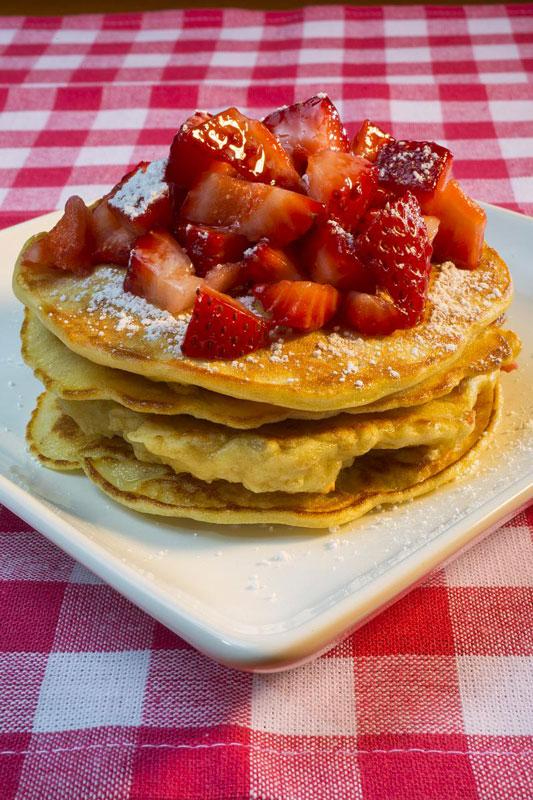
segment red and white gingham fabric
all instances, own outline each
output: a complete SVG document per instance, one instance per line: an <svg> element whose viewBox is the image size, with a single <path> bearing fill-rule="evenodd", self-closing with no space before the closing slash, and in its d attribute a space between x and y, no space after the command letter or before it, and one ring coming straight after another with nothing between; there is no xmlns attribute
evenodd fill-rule
<svg viewBox="0 0 533 800"><path fill-rule="evenodd" d="M0 800L352 800L532 800L533 788L533 512L523 513L318 661L297 670L269 677L238 673L212 663L126 601L9 512L0 510ZM200 10L58 18L0 18L0 224L6 226L58 207L75 191L90 200L104 193L134 161L164 156L178 123L197 106L217 109L234 104L254 115L322 90L334 98L351 132L366 115L400 136L444 140L456 154L455 172L473 196L520 211L533 213L533 5L466 7L319 7L267 13L238 10Z"/></svg>

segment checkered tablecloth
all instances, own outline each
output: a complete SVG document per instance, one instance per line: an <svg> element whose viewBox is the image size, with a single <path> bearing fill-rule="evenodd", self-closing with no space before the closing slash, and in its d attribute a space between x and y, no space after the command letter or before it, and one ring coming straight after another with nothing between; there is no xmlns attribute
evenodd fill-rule
<svg viewBox="0 0 533 800"><path fill-rule="evenodd" d="M533 512L520 515L321 659L285 675L259 676L235 672L212 663L125 600L7 511L0 510L0 800L352 800L532 800L533 788ZM200 10L59 18L0 18L0 225L9 225L58 207L75 191L90 200L104 193L134 161L164 156L177 125L195 107L218 109L234 104L253 115L323 90L334 98L351 132L366 115L399 136L444 140L456 155L455 172L473 196L523 212L533 213L533 5L469 7L321 8L262 13L239 10Z"/></svg>

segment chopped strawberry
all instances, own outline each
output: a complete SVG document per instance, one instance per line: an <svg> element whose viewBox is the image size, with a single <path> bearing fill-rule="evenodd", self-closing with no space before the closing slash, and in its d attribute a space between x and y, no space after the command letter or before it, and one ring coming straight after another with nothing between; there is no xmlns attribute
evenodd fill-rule
<svg viewBox="0 0 533 800"><path fill-rule="evenodd" d="M429 215L424 215L423 217L426 228L428 233L428 237L431 244L432 244L437 234L439 228L440 222L439 218L435 216Z"/></svg>
<svg viewBox="0 0 533 800"><path fill-rule="evenodd" d="M263 123L278 138L286 152L291 156L296 167L301 174L305 171L308 156L325 149L344 152L349 151L349 141L337 110L327 95L320 94L301 102L275 110L263 119Z"/></svg>
<svg viewBox="0 0 533 800"><path fill-rule="evenodd" d="M283 280L277 283L254 286L253 293L261 302L266 311L271 312L273 320L276 324L290 327L300 331L310 331L322 328L334 315L338 307L340 296L338 291L334 287L309 281L293 281Z"/></svg>
<svg viewBox="0 0 533 800"><path fill-rule="evenodd" d="M384 335L392 333L395 329L403 327L403 322L401 313L391 301L377 295L350 291L343 298L340 314L340 321L350 328L366 335Z"/></svg>
<svg viewBox="0 0 533 800"><path fill-rule="evenodd" d="M125 175L108 196L108 203L111 210L128 226L138 235L146 232L153 227L167 227L170 223L170 208L169 187L165 179L166 159L150 162L140 162L132 171Z"/></svg>
<svg viewBox="0 0 533 800"><path fill-rule="evenodd" d="M204 285L204 287L198 290L191 319L188 325L182 347L183 354L192 358L215 359L235 359L267 345L270 325L266 320L254 314L237 301Z"/></svg>
<svg viewBox="0 0 533 800"><path fill-rule="evenodd" d="M271 183L290 189L301 189L299 175L295 170L289 157L276 138L261 122L247 117L234 108L229 108L195 126L180 130L171 147L169 174L179 185L191 185L188 175L192 170L193 178L198 177L205 168L206 159L213 159L229 163L247 180ZM193 165L200 161L200 167L195 173ZM185 163L185 171L181 170Z"/></svg>
<svg viewBox="0 0 533 800"><path fill-rule="evenodd" d="M302 249L301 262L313 281L323 284L330 284L339 289L357 289L361 291L373 291L375 283L372 271L360 260L355 251L353 236L343 229L336 221L329 220L318 225L305 240Z"/></svg>
<svg viewBox="0 0 533 800"><path fill-rule="evenodd" d="M220 292L226 293L233 288L243 282L244 276L244 268L242 263L219 263L208 271L205 276L205 283L210 287Z"/></svg>
<svg viewBox="0 0 533 800"><path fill-rule="evenodd" d="M366 160L353 154L324 150L309 157L307 169L310 196L325 204L329 217L338 221L345 229L350 231L354 229L370 204L377 189L377 169Z"/></svg>
<svg viewBox="0 0 533 800"><path fill-rule="evenodd" d="M429 279L431 254L432 250L418 201L410 192L401 197L387 203L384 208L374 213L368 228L357 238L355 247L358 255L365 264L373 270L377 286L388 293L402 314L405 327L412 326L420 320L424 309Z"/></svg>
<svg viewBox="0 0 533 800"><path fill-rule="evenodd" d="M479 205L466 195L457 181L452 178L441 193L423 203L423 209L426 214L434 215L438 217L440 221L438 232L433 244L434 250L434 260L439 261L452 260L459 268L470 269L475 269L479 263L483 245L486 222L486 213Z"/></svg>
<svg viewBox="0 0 533 800"><path fill-rule="evenodd" d="M354 139L352 145L352 150L355 154L363 157L371 162L375 162L380 149L386 142L394 141L392 136L381 129L369 120L365 119Z"/></svg>
<svg viewBox="0 0 533 800"><path fill-rule="evenodd" d="M410 191L421 201L431 198L444 188L449 178L453 157L449 150L433 142L423 141L394 141L384 143L380 148L377 157L376 162L380 184L397 192Z"/></svg>
<svg viewBox="0 0 533 800"><path fill-rule="evenodd" d="M196 290L204 283L203 279L196 276L190 259L175 239L164 230L156 229L138 238L131 253L127 272L124 283L125 291L142 296L154 304L175 314L184 311L193 304Z"/></svg>
<svg viewBox="0 0 533 800"><path fill-rule="evenodd" d="M110 263L122 266L127 266L131 249L136 239L136 235L131 228L109 209L107 198L103 198L92 210L91 225L94 237L94 243L93 259L95 263Z"/></svg>
<svg viewBox="0 0 533 800"><path fill-rule="evenodd" d="M176 184L182 187L190 187L200 174L208 170L214 162L213 157L208 154L204 154L197 152L191 153L187 146L190 130L211 118L209 112L197 111L181 125L172 142L166 169L165 178L169 184Z"/></svg>
<svg viewBox="0 0 533 800"><path fill-rule="evenodd" d="M286 252L280 249L272 247L266 240L262 240L244 253L244 261L247 278L254 283L264 283L277 282L284 279L291 280L297 280L302 277L294 262Z"/></svg>
<svg viewBox="0 0 533 800"><path fill-rule="evenodd" d="M24 262L34 266L52 266L59 269L79 274L87 273L91 269L94 243L91 225L91 215L83 200L77 196L71 196L66 202L64 214L58 222L47 234L30 246L24 255Z"/></svg>
<svg viewBox="0 0 533 800"><path fill-rule="evenodd" d="M222 230L211 227L184 222L179 222L176 229L176 238L185 249L193 262L197 274L202 275L218 264L239 261L248 243L245 237L234 232Z"/></svg>
<svg viewBox="0 0 533 800"><path fill-rule="evenodd" d="M209 226L222 227L243 235L251 242L256 242L263 238L267 238L277 246L283 246L304 234L311 226L316 216L323 211L323 206L312 198L277 187L243 181L221 173L207 173L188 193L181 210L182 219Z"/></svg>

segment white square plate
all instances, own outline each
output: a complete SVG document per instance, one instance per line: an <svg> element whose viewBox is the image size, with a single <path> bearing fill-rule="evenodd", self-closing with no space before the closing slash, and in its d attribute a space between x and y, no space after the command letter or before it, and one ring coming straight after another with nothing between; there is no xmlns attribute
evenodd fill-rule
<svg viewBox="0 0 533 800"><path fill-rule="evenodd" d="M475 474L404 506L375 512L338 530L323 531L263 526L219 526L142 516L111 502L82 476L52 472L40 466L26 451L23 430L41 387L20 359L18 334L23 311L10 289L11 267L23 242L37 231L49 228L59 216L54 214L0 232L0 246L4 265L0 279L0 501L150 614L212 658L237 668L268 671L288 668L320 654L395 599L438 566L524 506L532 495L533 341L528 305L533 289L530 264L533 247L533 219L488 206L488 240L511 266L517 292L508 323L522 336L524 345L519 370L504 377L505 415Z"/></svg>

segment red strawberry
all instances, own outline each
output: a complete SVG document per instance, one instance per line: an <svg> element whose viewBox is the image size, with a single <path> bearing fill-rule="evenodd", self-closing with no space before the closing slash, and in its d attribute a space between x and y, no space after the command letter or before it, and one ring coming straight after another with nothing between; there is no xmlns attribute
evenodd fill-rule
<svg viewBox="0 0 533 800"><path fill-rule="evenodd" d="M323 327L334 315L337 309L340 297L338 291L334 287L309 281L293 281L283 280L277 283L260 285L253 288L253 293L261 302L266 311L271 312L274 323L303 331L312 331Z"/></svg>
<svg viewBox="0 0 533 800"><path fill-rule="evenodd" d="M195 276L192 264L186 253L172 236L164 230L156 229L138 238L132 251L124 284L125 291L142 296L154 304L175 314L183 311L192 305L197 288L203 285L203 279Z"/></svg>
<svg viewBox="0 0 533 800"><path fill-rule="evenodd" d="M212 159L229 163L246 179L266 183L273 183L291 189L300 189L300 179L289 157L276 138L261 122L247 117L234 108L230 108L193 127L182 128L172 144L170 158L171 165L168 174L179 185L191 185L190 176L197 178L206 167L207 160ZM199 161L200 169L195 170L191 167Z"/></svg>
<svg viewBox="0 0 533 800"><path fill-rule="evenodd" d="M198 290L191 319L188 325L182 347L183 354L192 358L215 359L235 359L267 345L270 325L266 320L254 314L237 301L208 287Z"/></svg>
<svg viewBox="0 0 533 800"><path fill-rule="evenodd" d="M91 226L95 240L93 257L94 263L110 263L122 266L127 266L131 249L134 243L136 235L129 225L119 219L117 215L110 210L107 198L103 198L92 210Z"/></svg>
<svg viewBox="0 0 533 800"><path fill-rule="evenodd" d="M366 335L386 335L391 333L396 329L404 326L404 321L400 312L392 302L381 296L353 291L349 291L343 298L340 314L340 321L350 328Z"/></svg>
<svg viewBox="0 0 533 800"><path fill-rule="evenodd" d="M347 230L353 230L369 206L377 189L377 170L367 160L349 153L333 152L328 149L308 157L307 174L309 185L309 196L325 204L328 216L336 220Z"/></svg>
<svg viewBox="0 0 533 800"><path fill-rule="evenodd" d="M336 221L330 220L318 225L307 238L303 247L301 260L313 281L323 284L330 284L340 289L357 289L361 291L373 291L375 282L372 271L360 260L355 251L353 236L345 231Z"/></svg>
<svg viewBox="0 0 533 800"><path fill-rule="evenodd" d="M213 157L208 154L204 154L197 152L191 153L188 149L187 145L190 129L199 125L211 118L209 112L197 111L183 123L174 137L171 146L165 176L166 181L170 184L176 184L182 187L190 187L201 173L208 170L214 162Z"/></svg>
<svg viewBox="0 0 533 800"><path fill-rule="evenodd" d="M303 235L311 226L315 218L323 209L322 205L309 197L277 187L243 181L221 173L207 173L188 193L181 210L182 219L201 224L227 228L246 237L250 242L256 242L263 238L267 238L275 245L282 246Z"/></svg>
<svg viewBox="0 0 533 800"><path fill-rule="evenodd" d="M355 154L363 157L371 162L375 162L380 148L387 142L394 141L392 136L381 129L367 118L362 124L352 143L352 150Z"/></svg>
<svg viewBox="0 0 533 800"><path fill-rule="evenodd" d="M264 118L263 122L269 130L273 132L279 140L285 150L292 158L295 165L299 172L305 172L308 156L325 149L344 152L349 151L349 141L337 110L327 95L319 94L304 101L276 110Z"/></svg>
<svg viewBox="0 0 533 800"><path fill-rule="evenodd" d="M285 251L272 247L266 240L262 240L244 253L244 261L247 278L255 283L277 282L284 279L291 280L299 280L301 276L294 262Z"/></svg>
<svg viewBox="0 0 533 800"><path fill-rule="evenodd" d="M449 150L433 142L421 141L394 141L384 143L380 148L376 160L380 185L397 192L411 191L421 202L434 196L444 188L449 178L453 157Z"/></svg>
<svg viewBox="0 0 533 800"><path fill-rule="evenodd" d="M422 315L427 294L430 270L431 248L426 227L420 211L419 203L413 195L408 192L401 197L386 204L384 208L374 213L368 228L356 239L356 252L363 262L373 270L377 286L388 293L402 314L405 326L411 326L417 323Z"/></svg>
<svg viewBox="0 0 533 800"><path fill-rule="evenodd" d="M132 171L125 175L108 196L108 203L111 210L128 226L138 235L146 232L152 227L167 227L170 223L170 208L169 187L164 178L166 166L166 160L162 159L154 162L140 162Z"/></svg>
<svg viewBox="0 0 533 800"><path fill-rule="evenodd" d="M194 264L196 273L202 275L218 264L239 261L248 243L246 238L239 234L202 225L197 225L185 222L181 222L177 224L176 233L177 239L187 252Z"/></svg>
<svg viewBox="0 0 533 800"><path fill-rule="evenodd" d="M90 211L80 197L72 196L66 202L64 214L55 226L43 237L28 249L24 257L25 263L46 267L51 266L67 271L79 274L87 273L91 269L94 243L91 225L91 216Z"/></svg>
<svg viewBox="0 0 533 800"><path fill-rule="evenodd" d="M475 269L480 262L486 224L486 213L481 207L465 194L458 182L452 179L448 183L443 191L423 203L424 212L435 216L439 218L440 223L434 243L434 260L439 261L451 260L460 268Z"/></svg>

